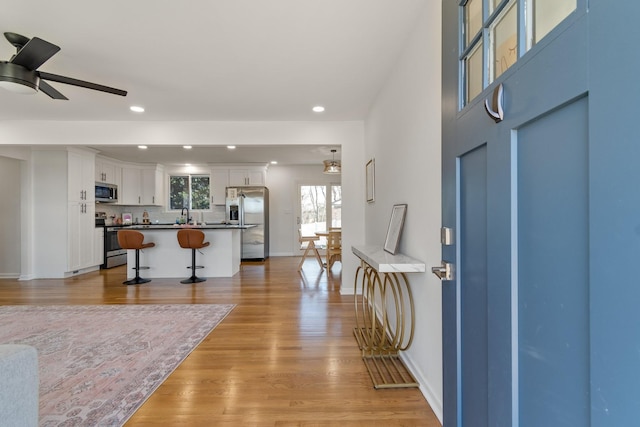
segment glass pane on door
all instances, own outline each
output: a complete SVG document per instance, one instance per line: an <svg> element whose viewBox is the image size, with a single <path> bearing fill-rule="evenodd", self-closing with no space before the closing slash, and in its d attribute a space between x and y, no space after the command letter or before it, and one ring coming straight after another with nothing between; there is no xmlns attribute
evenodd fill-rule
<svg viewBox="0 0 640 427"><path fill-rule="evenodd" d="M331 202L331 227L337 228L341 228L341 204L342 200L341 193L341 186L337 185L332 185L331 188L332 199Z"/></svg>
<svg viewBox="0 0 640 427"><path fill-rule="evenodd" d="M517 13L516 2L512 2L500 16L495 21L491 27L490 33L493 58L492 68L489 73L491 77L490 82L494 81L497 78L516 62L518 56L517 45Z"/></svg>
<svg viewBox="0 0 640 427"><path fill-rule="evenodd" d="M533 3L534 11L534 25L535 43L538 42L565 18L577 8L577 0L537 0Z"/></svg>
<svg viewBox="0 0 640 427"><path fill-rule="evenodd" d="M483 90L483 75L482 71L483 69L482 63L483 55L483 46L480 41L477 46L472 50L467 58L465 58L465 86L466 92L465 101L465 105L478 95Z"/></svg>
<svg viewBox="0 0 640 427"><path fill-rule="evenodd" d="M481 29L483 21L482 12L482 0L468 0L464 6L465 38L466 43L465 44L467 47L471 42L471 41Z"/></svg>

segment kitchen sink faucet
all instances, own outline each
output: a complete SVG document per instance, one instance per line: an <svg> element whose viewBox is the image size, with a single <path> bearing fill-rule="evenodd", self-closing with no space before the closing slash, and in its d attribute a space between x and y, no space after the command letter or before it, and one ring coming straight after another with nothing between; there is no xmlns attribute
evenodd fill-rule
<svg viewBox="0 0 640 427"><path fill-rule="evenodd" d="M184 214L185 209L187 214L186 219L186 224L188 224L190 223L189 208L187 207L183 207L181 211L181 216L184 215Z"/></svg>

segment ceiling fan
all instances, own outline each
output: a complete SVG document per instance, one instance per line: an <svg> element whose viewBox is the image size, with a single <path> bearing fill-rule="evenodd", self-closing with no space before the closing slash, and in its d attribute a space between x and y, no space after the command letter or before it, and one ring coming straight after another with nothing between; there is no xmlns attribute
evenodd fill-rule
<svg viewBox="0 0 640 427"><path fill-rule="evenodd" d="M53 99L68 100L65 96L49 84L45 80L91 89L122 96L127 96L126 91L98 84L36 70L61 49L57 46L37 37L30 38L11 32L4 32L5 38L18 50L9 61L0 61L0 87L4 87L11 91L23 93L32 93L40 90Z"/></svg>

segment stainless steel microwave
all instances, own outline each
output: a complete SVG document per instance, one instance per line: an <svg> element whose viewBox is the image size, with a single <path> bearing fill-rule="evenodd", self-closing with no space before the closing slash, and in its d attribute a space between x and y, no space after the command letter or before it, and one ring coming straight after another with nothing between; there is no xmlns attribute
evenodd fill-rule
<svg viewBox="0 0 640 427"><path fill-rule="evenodd" d="M118 200L118 189L116 185L111 184L99 183L95 183L95 201L102 203L116 203Z"/></svg>

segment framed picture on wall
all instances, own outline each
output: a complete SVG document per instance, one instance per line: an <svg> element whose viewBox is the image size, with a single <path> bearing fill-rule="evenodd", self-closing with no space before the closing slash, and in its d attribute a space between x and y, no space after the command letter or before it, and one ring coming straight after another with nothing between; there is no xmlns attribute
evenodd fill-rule
<svg viewBox="0 0 640 427"><path fill-rule="evenodd" d="M367 162L366 167L366 201L370 203L374 202L375 198L375 159L372 158Z"/></svg>
<svg viewBox="0 0 640 427"><path fill-rule="evenodd" d="M384 251L395 255L397 253L399 242L403 228L404 221L406 214L407 204L398 204L393 206L391 217L385 241L384 246Z"/></svg>

